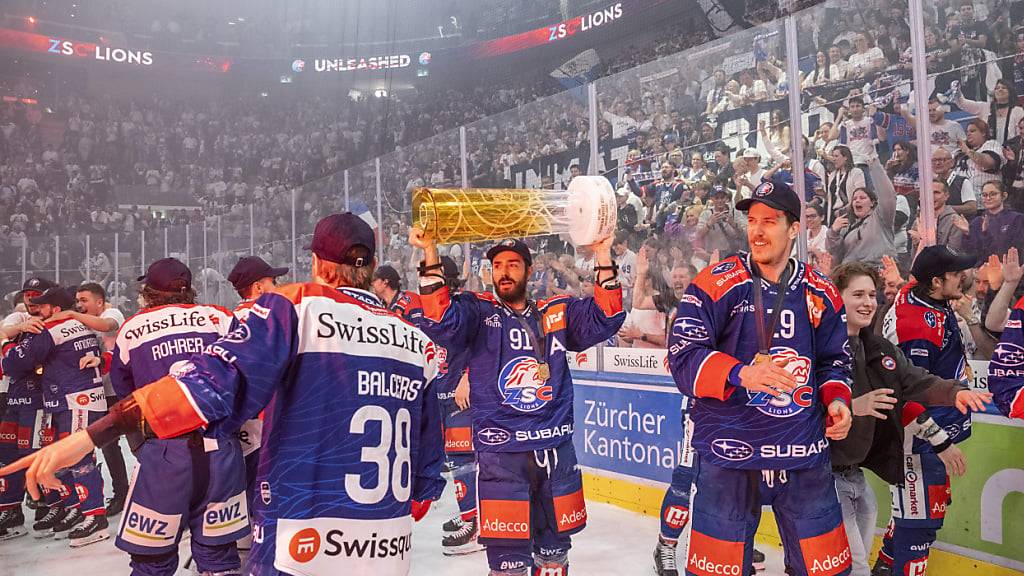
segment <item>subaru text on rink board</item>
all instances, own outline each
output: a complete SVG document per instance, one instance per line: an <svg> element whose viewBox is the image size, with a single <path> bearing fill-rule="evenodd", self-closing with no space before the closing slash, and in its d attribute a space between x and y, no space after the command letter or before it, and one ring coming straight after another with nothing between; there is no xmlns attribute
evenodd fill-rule
<svg viewBox="0 0 1024 576"><path fill-rule="evenodd" d="M994 397L994 401L999 411L1011 418L1024 419L1024 328L1024 297L1015 304L1007 321L1000 342L995 349L989 368L988 386Z"/></svg>
<svg viewBox="0 0 1024 576"><path fill-rule="evenodd" d="M161 414L174 413L156 433L173 436L203 426L233 430L266 408L252 519L253 546L247 573L256 575L284 573L305 576L350 575L397 576L409 573L412 524L410 500L434 500L445 487L439 471L443 455L439 407L433 388L436 349L424 333L385 309L377 297L362 290L309 283L286 286L261 296L252 307L247 321L163 378L135 394Z"/></svg>
<svg viewBox="0 0 1024 576"><path fill-rule="evenodd" d="M840 296L829 280L800 261L790 261L795 266L770 350L772 357L789 359L785 368L795 376L798 388L777 398L764 393L749 392L726 383L729 372L735 365L752 363L758 350L748 254L738 254L702 271L687 289L687 296L681 300L669 340L669 366L681 391L692 398L713 397L721 402L695 402L690 414L694 422L693 445L703 461L727 468L763 470L794 470L829 464L824 414L820 393L827 386L848 388L850 357ZM774 289L764 297L768 301L775 298Z"/></svg>

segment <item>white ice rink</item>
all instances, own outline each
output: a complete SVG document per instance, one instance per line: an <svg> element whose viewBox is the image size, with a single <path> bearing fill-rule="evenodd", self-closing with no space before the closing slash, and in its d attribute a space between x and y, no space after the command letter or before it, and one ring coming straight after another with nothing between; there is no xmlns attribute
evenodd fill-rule
<svg viewBox="0 0 1024 576"><path fill-rule="evenodd" d="M578 575L654 575L652 555L658 532L658 518L645 516L606 504L590 502L588 506L588 527L575 537L570 559L571 574ZM0 544L0 576L107 576L128 574L128 555L113 547L113 533L116 529L118 517L111 520L111 539L75 550L69 548L66 540L38 540L30 534ZM412 574L418 576L487 576L486 560L483 552L459 557L444 557L440 547L441 524L456 513L454 495L448 489L439 502L435 503L427 517L415 526L413 545ZM759 546L769 557L767 575L782 575L781 551ZM182 563L189 552L183 546ZM178 574L187 575L192 571L181 569ZM31 518L27 514L26 523L31 524Z"/></svg>

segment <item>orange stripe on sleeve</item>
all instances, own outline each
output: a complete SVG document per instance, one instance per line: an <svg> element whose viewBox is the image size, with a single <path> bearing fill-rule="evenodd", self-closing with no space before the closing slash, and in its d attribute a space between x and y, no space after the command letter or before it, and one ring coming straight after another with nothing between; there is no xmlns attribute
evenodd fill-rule
<svg viewBox="0 0 1024 576"><path fill-rule="evenodd" d="M694 387L694 392L697 397L712 398L724 401L729 398L735 388L727 383L728 376L733 367L741 362L724 353L714 352L704 360L698 370Z"/></svg>
<svg viewBox="0 0 1024 576"><path fill-rule="evenodd" d="M186 394L179 382L171 376L166 376L133 392L134 397L150 427L161 438L173 438L204 426L207 422Z"/></svg>
<svg viewBox="0 0 1024 576"><path fill-rule="evenodd" d="M622 312L623 308L623 295L621 287L611 290L607 290L596 284L594 286L594 300L608 318Z"/></svg>

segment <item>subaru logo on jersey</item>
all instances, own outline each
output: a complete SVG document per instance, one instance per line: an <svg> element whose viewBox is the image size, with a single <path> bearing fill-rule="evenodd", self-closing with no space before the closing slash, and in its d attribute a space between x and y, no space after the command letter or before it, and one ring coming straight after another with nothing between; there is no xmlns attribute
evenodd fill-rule
<svg viewBox="0 0 1024 576"><path fill-rule="evenodd" d="M735 268L735 262L724 262L717 265L712 269L712 275L719 275L727 273Z"/></svg>
<svg viewBox="0 0 1024 576"><path fill-rule="evenodd" d="M1015 344L1005 342L1001 342L994 350L993 362L999 365L1009 367L1014 367L1024 365L1024 348Z"/></svg>
<svg viewBox="0 0 1024 576"><path fill-rule="evenodd" d="M749 444L741 440L724 438L714 440L711 444L712 452L717 456L723 459L731 461L741 461L746 460L752 457L754 453L753 447Z"/></svg>
<svg viewBox="0 0 1024 576"><path fill-rule="evenodd" d="M896 369L896 363L893 357L889 356L884 356L882 359L882 365L886 370L892 371Z"/></svg>
<svg viewBox="0 0 1024 576"><path fill-rule="evenodd" d="M797 387L790 393L784 393L777 397L765 392L756 392L748 391L749 400L747 405L755 407L760 411L768 416L784 418L798 413L811 406L814 400L814 388L808 384L810 379L811 363L810 359L799 355L796 350L788 347L773 347L770 352L773 360L786 360L785 369L795 376Z"/></svg>
<svg viewBox="0 0 1024 576"><path fill-rule="evenodd" d="M924 320L927 325L931 328L936 328L937 325L935 313L928 311L924 315Z"/></svg>
<svg viewBox="0 0 1024 576"><path fill-rule="evenodd" d="M684 340L695 342L705 341L709 339L709 334L702 319L691 317L680 317L675 322L673 326L673 334Z"/></svg>
<svg viewBox="0 0 1024 576"><path fill-rule="evenodd" d="M477 436L483 444L494 446L506 443L512 438L509 432L503 429L490 427L492 428L485 428L477 432Z"/></svg>
<svg viewBox="0 0 1024 576"><path fill-rule="evenodd" d="M502 369L498 377L498 388L504 399L503 404L522 412L533 412L545 406L553 397L553 388L547 381L540 378L538 374L539 365L535 358L527 356L519 356L508 362Z"/></svg>

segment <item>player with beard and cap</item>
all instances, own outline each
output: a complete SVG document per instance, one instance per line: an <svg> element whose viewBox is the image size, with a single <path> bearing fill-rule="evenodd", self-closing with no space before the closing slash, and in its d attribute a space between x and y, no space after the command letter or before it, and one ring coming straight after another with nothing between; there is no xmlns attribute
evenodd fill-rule
<svg viewBox="0 0 1024 576"><path fill-rule="evenodd" d="M421 518L445 487L440 472L443 450L438 402L432 385L436 368L436 348L422 331L383 308L383 303L369 291L376 243L374 231L355 214L330 214L316 224L312 244L311 282L288 285L258 297L246 323L170 368L170 373L131 392L113 408L110 415L88 429L1 470L1 476L26 467L29 492L37 494L35 484L54 485L53 473L92 449L128 432L144 438L143 450L157 439L188 441L200 428L218 439L233 437L243 421L266 409L252 524L253 546L245 571L250 576L365 574L403 576L410 572L412 522ZM226 534L248 519L236 520L246 501L236 498L210 509L192 533L193 542L202 533ZM139 509L147 530L167 529L172 517ZM214 323L204 313L179 319L199 327ZM373 543L373 553L340 553L352 545L364 550ZM130 335L144 335L161 327L146 324ZM197 474L180 482L186 487L204 478ZM121 331L127 339L130 320ZM179 486L172 478L163 485Z"/></svg>
<svg viewBox="0 0 1024 576"><path fill-rule="evenodd" d="M40 448L41 434L48 425L49 419L43 411L43 399L37 371L33 371L20 378L0 377L3 393L0 393L0 463L9 463ZM26 280L21 291L16 295L21 309L9 314L0 325L0 340L9 340L3 344L5 352L33 334L37 334L45 328L39 314L39 306L30 301L55 284L46 279L34 277ZM24 474L18 474L0 483L0 541L24 535L24 517L21 504L25 490ZM50 529L63 514L63 508L52 511L42 503L37 503L34 528L35 533L50 535Z"/></svg>
<svg viewBox="0 0 1024 576"><path fill-rule="evenodd" d="M753 538L763 504L772 506L779 525L787 563L793 575L821 574L824 565L832 576L850 574L850 552L828 456L828 439L844 439L853 420L850 411L850 357L840 294L825 276L789 255L799 232L800 199L785 183L761 182L750 198L739 201L736 208L747 212L747 237L751 252L730 256L700 272L681 298L669 340L669 366L679 389L691 399L692 445L698 458L690 511L691 531L687 552L686 575L752 573Z"/></svg>
<svg viewBox="0 0 1024 576"><path fill-rule="evenodd" d="M585 528L586 514L581 478L573 445L573 387L566 356L567 351L582 351L612 337L625 319L616 267L611 258L612 237L594 244L597 280L592 298L575 298L563 295L537 302L527 299L526 288L532 269L532 255L524 241L509 239L496 244L486 253L493 270L495 293L452 293L444 281L435 241L418 228L410 229L410 244L425 251L420 288L427 334L444 347L469 350L469 375L474 447L477 451L480 541L485 544L491 576L518 576L530 573L557 576L567 575L571 535Z"/></svg>

